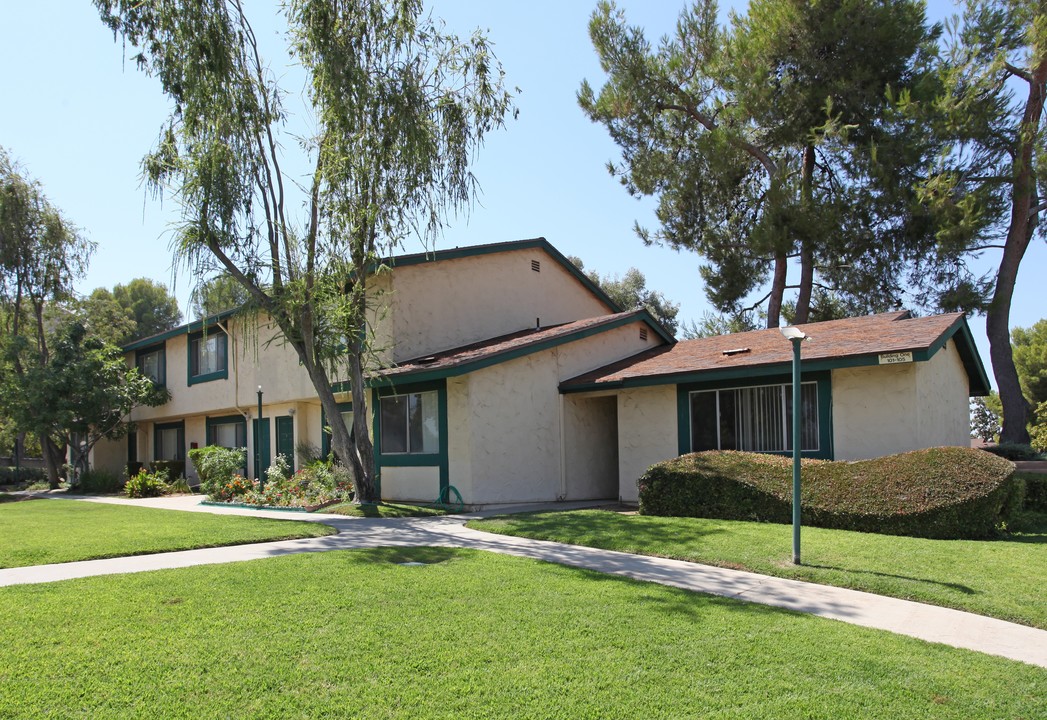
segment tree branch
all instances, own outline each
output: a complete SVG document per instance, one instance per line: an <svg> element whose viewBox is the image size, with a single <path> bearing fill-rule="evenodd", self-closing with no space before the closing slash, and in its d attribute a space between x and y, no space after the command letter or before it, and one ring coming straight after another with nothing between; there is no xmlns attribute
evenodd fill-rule
<svg viewBox="0 0 1047 720"><path fill-rule="evenodd" d="M755 145L740 139L730 134L727 139L730 144L744 151L761 163L770 176L775 176L778 171L777 165L767 153ZM714 119L692 107L684 105L668 103L655 103L656 109L660 111L670 110L684 113L710 131L720 129L720 125Z"/></svg>

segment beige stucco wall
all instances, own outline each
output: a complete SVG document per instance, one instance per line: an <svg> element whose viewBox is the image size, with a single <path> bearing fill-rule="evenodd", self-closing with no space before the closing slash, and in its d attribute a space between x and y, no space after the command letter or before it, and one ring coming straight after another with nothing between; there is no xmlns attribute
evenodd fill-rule
<svg viewBox="0 0 1047 720"><path fill-rule="evenodd" d="M100 440L92 449L90 457L90 468L107 471L121 477L125 471L127 463L127 453L128 442L125 437L118 440Z"/></svg>
<svg viewBox="0 0 1047 720"><path fill-rule="evenodd" d="M635 323L479 370L448 384L450 483L458 488L467 504L549 501L562 497L587 495L586 484L600 472L586 471L590 479L572 477L563 449L568 433L561 414L559 382L654 346L660 341L655 333L649 332L647 341L639 339L640 322ZM457 456L455 448L466 453L467 460ZM609 417L604 417L603 426L610 423ZM595 446L584 452L595 452Z"/></svg>
<svg viewBox="0 0 1047 720"><path fill-rule="evenodd" d="M949 342L928 361L834 370L832 374L832 405L835 460L864 459L940 445L969 445L968 379L953 340Z"/></svg>
<svg viewBox="0 0 1047 720"><path fill-rule="evenodd" d="M917 389L918 393L917 418L917 429L921 448L947 445L958 446L968 446L970 442L969 380L954 340L950 340L927 362L917 364Z"/></svg>
<svg viewBox="0 0 1047 720"><path fill-rule="evenodd" d="M533 327L537 318L546 326L607 314L611 311L555 260L540 249L517 250L400 267L393 270L388 327L395 340L394 359L400 361ZM531 270L531 260L540 261L541 272Z"/></svg>
<svg viewBox="0 0 1047 720"><path fill-rule="evenodd" d="M617 398L613 395L597 397L585 397L577 395L567 395L563 396L564 414L564 458L566 474L566 500L614 498L618 495L618 449Z"/></svg>
<svg viewBox="0 0 1047 720"><path fill-rule="evenodd" d="M435 467L406 467L384 466L381 471L381 492L383 500L396 501L432 502L436 500L439 494L439 469Z"/></svg>
<svg viewBox="0 0 1047 720"><path fill-rule="evenodd" d="M634 503L638 501L637 480L652 464L678 456L677 389L675 385L623 389L618 396L619 495L622 502Z"/></svg>
<svg viewBox="0 0 1047 720"><path fill-rule="evenodd" d="M249 411L257 406L257 388L262 385L264 405L269 405L315 398L315 392L307 374L301 366L294 351L279 340L275 328L265 320L231 318L228 324L231 336L228 342L228 378L188 385L188 335L180 335L166 340L166 385L172 398L162 406L137 408L132 414L132 420L176 420L182 417L198 414L217 416ZM134 352L127 355L130 363L134 363Z"/></svg>

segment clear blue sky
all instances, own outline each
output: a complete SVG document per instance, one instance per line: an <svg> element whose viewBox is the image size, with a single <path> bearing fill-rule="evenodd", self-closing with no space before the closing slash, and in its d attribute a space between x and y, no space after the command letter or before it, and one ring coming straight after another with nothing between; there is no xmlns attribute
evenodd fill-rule
<svg viewBox="0 0 1047 720"><path fill-rule="evenodd" d="M543 236L566 254L582 257L587 268L618 275L634 265L647 275L648 284L681 305L681 320L696 319L709 309L698 273L699 257L641 244L632 231L634 221L653 227L653 203L633 201L605 169L606 162L619 154L603 128L589 122L576 105L575 94L582 78L599 87L603 78L587 35L587 22L596 0L506 2L475 0L432 0L433 11L461 35L477 27L486 29L507 72L508 84L519 87L519 119L489 139L474 167L483 191L470 217L453 222L437 247L444 248ZM0 142L43 184L50 199L99 246L81 291L146 276L172 286L186 315L192 278L173 271L166 230L176 218L174 204L149 198L140 183L138 162L154 142L168 109L157 83L135 70L87 0L34 0L0 5L0 95L5 109L0 114ZM1047 314L1037 284L1047 269L1047 246L1038 240L1023 263L1011 325L1029 326ZM645 27L652 39L672 30L684 0L619 0L631 23ZM246 4L260 35L279 48L277 29L270 10L278 3L255 0ZM295 78L284 52L272 52L269 59L276 74ZM989 364L982 317L971 320L987 370ZM938 20L953 11L949 0L934 0L929 7L929 16ZM723 2L723 10L745 6L745 2ZM996 255L987 254L984 268L990 267Z"/></svg>

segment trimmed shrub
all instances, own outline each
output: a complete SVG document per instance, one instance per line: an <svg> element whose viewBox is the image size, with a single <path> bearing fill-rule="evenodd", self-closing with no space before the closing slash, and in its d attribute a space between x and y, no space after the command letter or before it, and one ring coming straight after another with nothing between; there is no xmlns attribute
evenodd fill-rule
<svg viewBox="0 0 1047 720"><path fill-rule="evenodd" d="M1047 513L1047 475L1036 473L1018 473L1017 475L1023 480L1025 485L1024 502L1024 509L1040 512Z"/></svg>
<svg viewBox="0 0 1047 720"><path fill-rule="evenodd" d="M124 480L115 474L105 470L97 469L89 469L81 474L79 481L78 490L84 493L111 493L120 491L124 484Z"/></svg>
<svg viewBox="0 0 1047 720"><path fill-rule="evenodd" d="M15 484L16 482L27 483L46 481L47 477L46 473L43 469L22 467L19 469L13 466L0 466L0 484L5 485ZM16 469L21 471L16 473Z"/></svg>
<svg viewBox="0 0 1047 720"><path fill-rule="evenodd" d="M218 446L209 446L201 448L191 449L188 454L195 468L200 481L200 488L203 493L213 497L219 490L232 481L233 477L240 474L246 462L246 448L230 449Z"/></svg>
<svg viewBox="0 0 1047 720"><path fill-rule="evenodd" d="M980 448L985 451L1012 461L1033 461L1041 458L1039 452L1030 445L1011 443L1005 443L996 445L988 445Z"/></svg>
<svg viewBox="0 0 1047 720"><path fill-rule="evenodd" d="M969 448L947 447L927 449L858 462L802 461L801 521L804 525L930 538L982 538L994 536L1021 500L1021 485L1013 478L1014 466L1009 461ZM730 451L713 451L687 455L652 466L638 481L641 514L791 523L792 459L784 456Z"/></svg>
<svg viewBox="0 0 1047 720"><path fill-rule="evenodd" d="M165 480L165 475L158 473L150 473L143 471L128 480L124 488L126 495L131 498L139 498L158 497L168 493L168 486Z"/></svg>

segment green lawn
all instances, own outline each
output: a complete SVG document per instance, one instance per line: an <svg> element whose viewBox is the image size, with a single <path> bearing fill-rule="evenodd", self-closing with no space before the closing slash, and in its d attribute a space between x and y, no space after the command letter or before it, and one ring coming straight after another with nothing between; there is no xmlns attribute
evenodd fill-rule
<svg viewBox="0 0 1047 720"><path fill-rule="evenodd" d="M445 510L436 508L412 505L389 503L380 503L363 505L347 502L325 508L319 512L337 514L354 517L383 518L418 517L436 516L446 514Z"/></svg>
<svg viewBox="0 0 1047 720"><path fill-rule="evenodd" d="M469 522L469 527L493 532L685 560L844 587L952 607L1047 629L1047 523L1042 522L1008 540L983 541L933 540L814 528L802 528L801 567L791 565L792 530L790 525L719 520L628 515L602 510L515 515Z"/></svg>
<svg viewBox="0 0 1047 720"><path fill-rule="evenodd" d="M67 500L29 500L0 503L0 568L6 568L162 552L326 535L333 533L332 529L322 524L209 514Z"/></svg>
<svg viewBox="0 0 1047 720"><path fill-rule="evenodd" d="M0 717L113 718L676 718L1041 718L1047 690L1047 670L823 619L554 565L475 551L427 548L307 554L232 564L0 588ZM411 568L396 563L410 560L436 564Z"/></svg>

